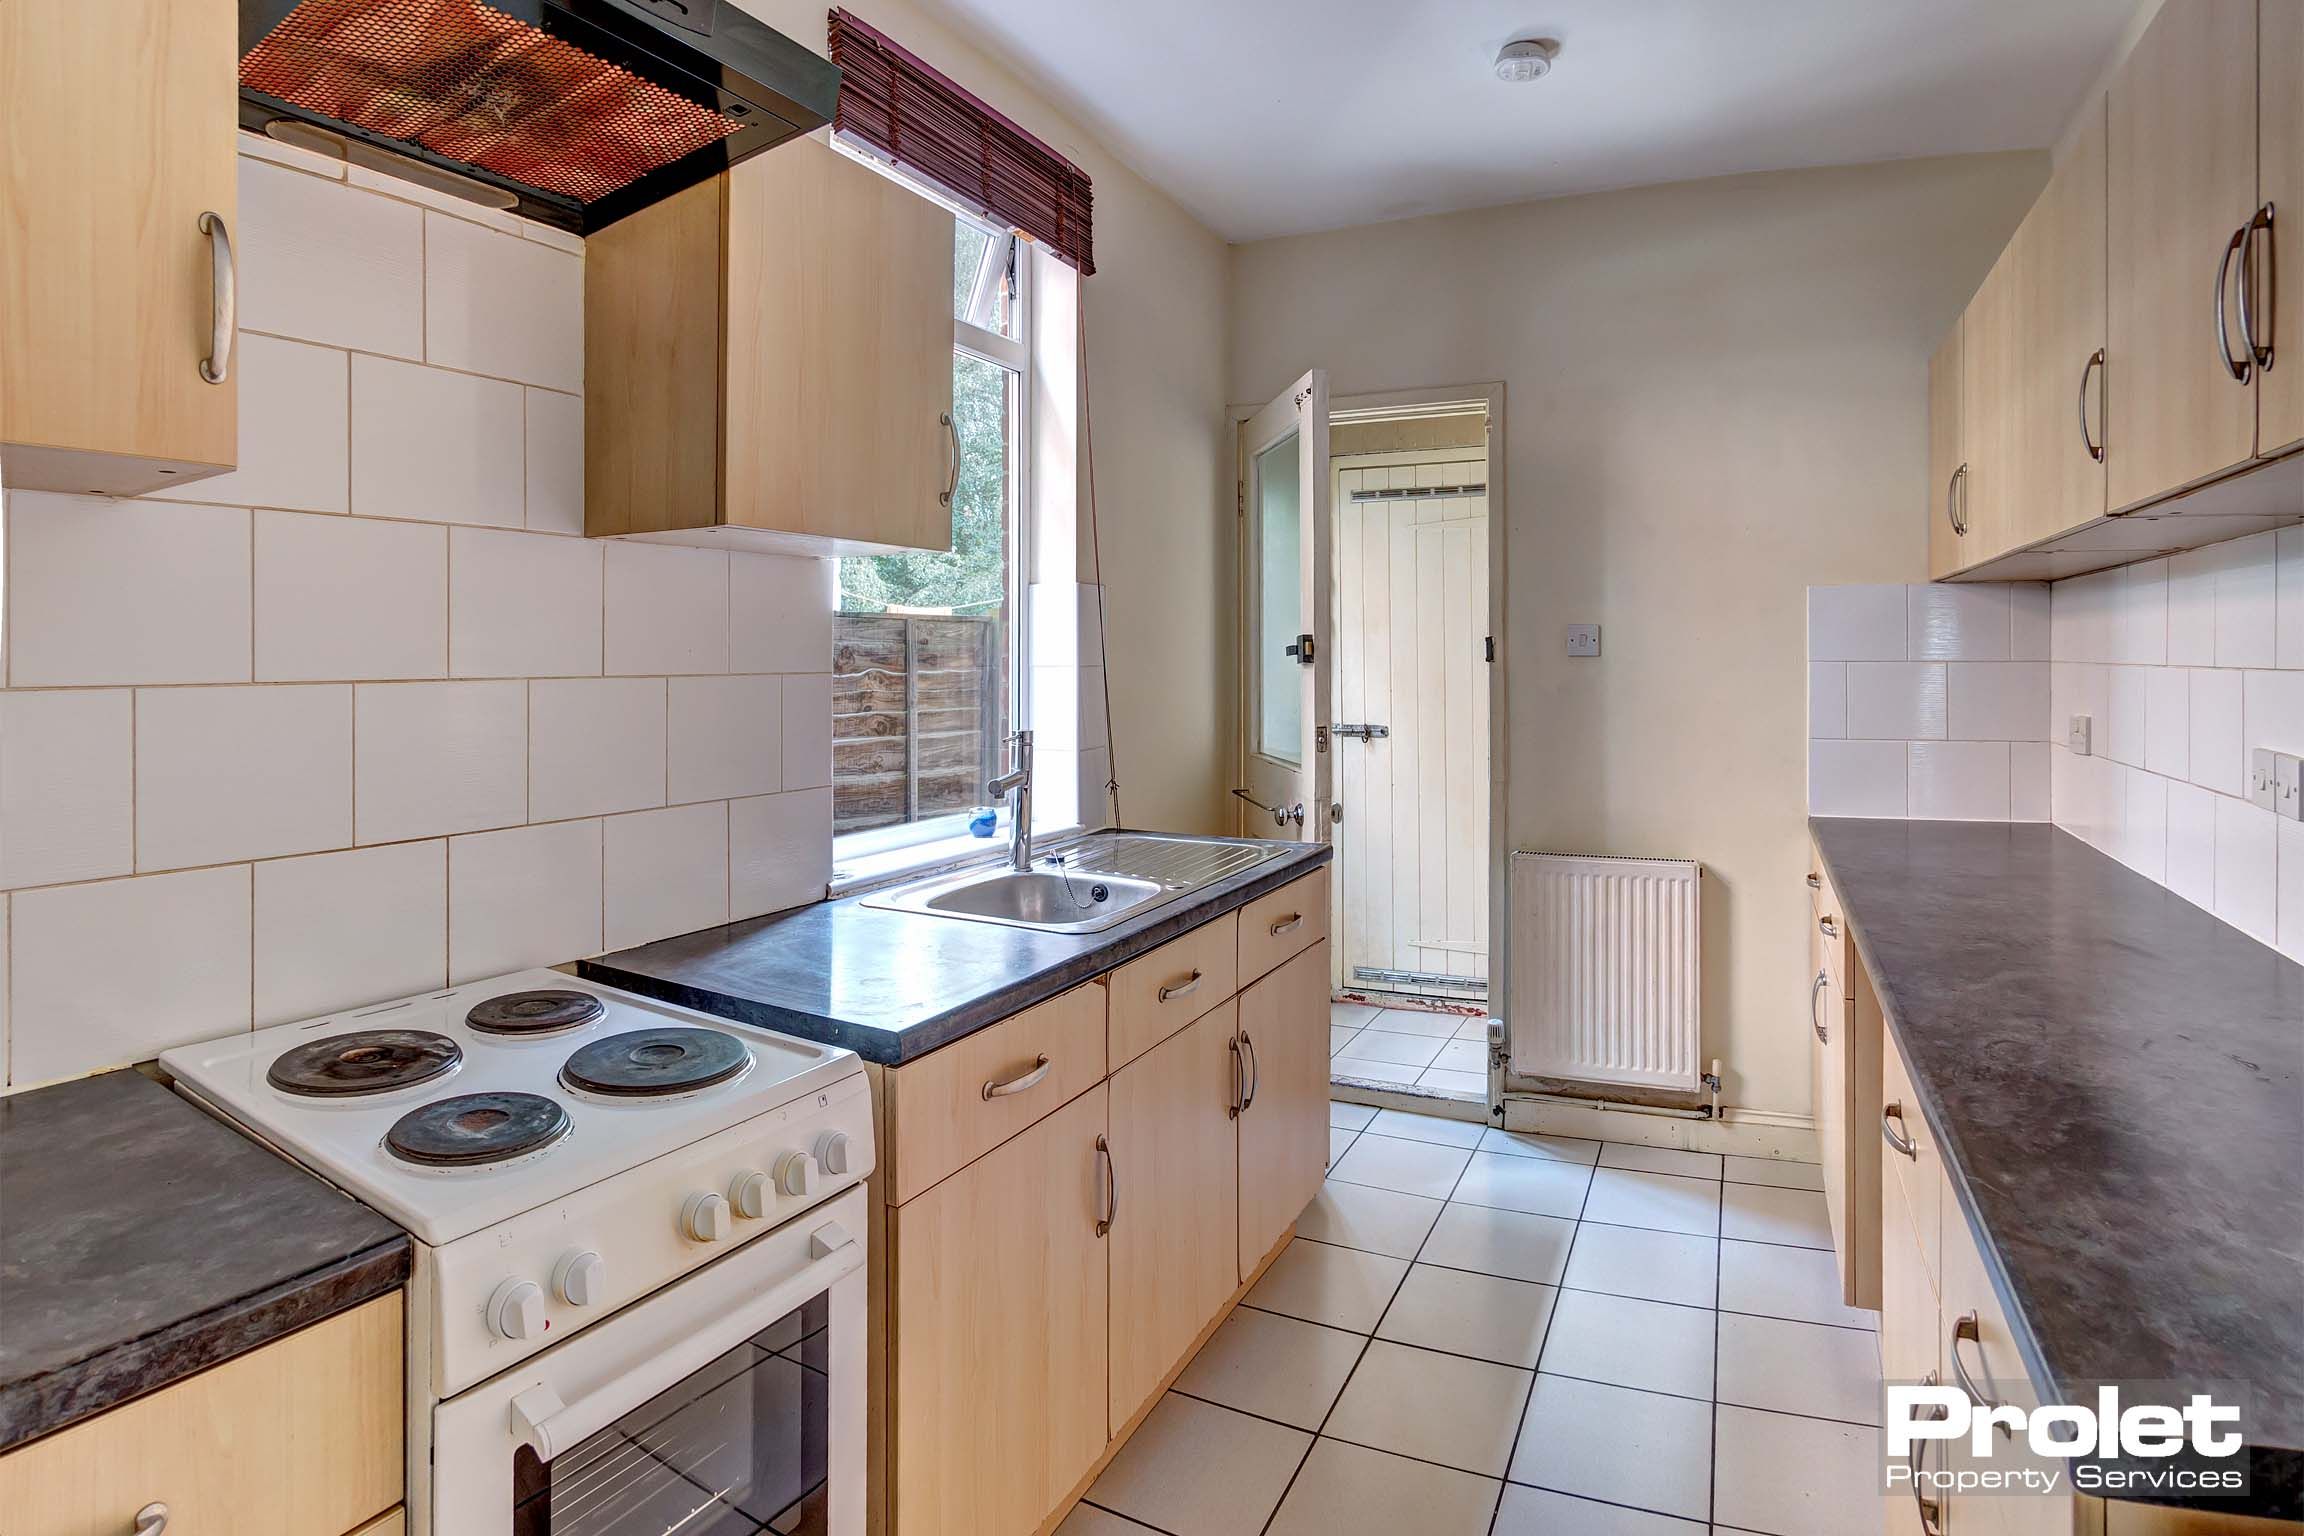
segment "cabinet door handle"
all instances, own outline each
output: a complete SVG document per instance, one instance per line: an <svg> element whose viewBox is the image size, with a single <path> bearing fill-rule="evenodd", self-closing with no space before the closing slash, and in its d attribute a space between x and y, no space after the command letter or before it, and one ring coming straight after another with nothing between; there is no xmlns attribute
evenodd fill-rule
<svg viewBox="0 0 2304 1536"><path fill-rule="evenodd" d="M1828 914L1820 917L1818 921L1819 930L1826 939L1836 941L1839 937L1839 928L1833 916Z"/></svg>
<svg viewBox="0 0 2304 1536"><path fill-rule="evenodd" d="M1907 1466L1923 1536L1942 1536L1943 1530L1941 1501L1923 1496L1921 1490L1921 1478L1925 1470L1925 1454L1928 1441L1916 1439L1907 1454ZM1939 1404L1922 1417L1932 1421L1948 1417L1948 1409ZM1921 1383L1927 1386L1938 1385L1938 1372L1930 1371Z"/></svg>
<svg viewBox="0 0 2304 1536"><path fill-rule="evenodd" d="M2085 450L2092 461L2100 463L2104 460L2104 446L2092 436L2088 411L2088 386L2091 375L2103 368L2105 360L2105 349L2097 348L2084 365L2079 382L2077 405L2079 428Z"/></svg>
<svg viewBox="0 0 2304 1536"><path fill-rule="evenodd" d="M1812 1027L1819 1043L1829 1043L1829 1033L1820 1016L1817 1005L1830 980L1828 971L1819 970L1812 985L1811 1010Z"/></svg>
<svg viewBox="0 0 2304 1536"><path fill-rule="evenodd" d="M2257 339L2254 314L2254 253L2256 232L2261 228L2266 238L2266 246L2272 257L2271 282L2271 299L2276 305L2277 291L2276 246L2274 227L2274 206L2267 201L2242 229L2237 287L2239 316L2243 344L2248 357L2260 370L2269 371L2273 361L2273 349L2269 341L2274 327L2271 306L2267 306L2266 340L2260 343Z"/></svg>
<svg viewBox="0 0 2304 1536"><path fill-rule="evenodd" d="M1197 990L1203 978L1203 971L1194 969L1186 981L1162 986L1157 990L1157 1001L1164 1003L1173 999L1190 995Z"/></svg>
<svg viewBox="0 0 2304 1536"><path fill-rule="evenodd" d="M1229 1119L1236 1119L1245 1107L1244 1098L1246 1080L1244 1070L1244 1061L1240 1037L1236 1035L1229 1043L1231 1058L1232 1094L1227 1113Z"/></svg>
<svg viewBox="0 0 2304 1536"><path fill-rule="evenodd" d="M954 418L950 411L940 413L939 422L945 429L949 439L950 457L947 485L939 494L939 505L948 509L953 503L960 474L961 448Z"/></svg>
<svg viewBox="0 0 2304 1536"><path fill-rule="evenodd" d="M1815 872L1809 872L1805 877L1806 884L1812 890L1821 890L1822 882L1819 874Z"/></svg>
<svg viewBox="0 0 2304 1536"><path fill-rule="evenodd" d="M2213 292L2214 318L2217 345L2221 361L2233 380L2244 383L2249 379L2250 367L2248 361L2236 360L2230 346L2226 293L2228 276L2235 256L2243 251L2249 228L2245 224L2234 231L2219 259Z"/></svg>
<svg viewBox="0 0 2304 1536"><path fill-rule="evenodd" d="M210 356L201 361L198 372L205 382L220 385L228 379L230 354L236 327L236 270L232 243L223 217L211 211L200 214L197 227L210 238L212 265L212 336Z"/></svg>
<svg viewBox="0 0 2304 1536"><path fill-rule="evenodd" d="M1903 1109L1900 1102L1890 1102L1884 1107L1881 1118L1881 1128L1884 1139L1898 1152L1916 1162L1916 1142L1906 1133L1900 1133L1897 1127L1905 1125Z"/></svg>
<svg viewBox="0 0 2304 1536"><path fill-rule="evenodd" d="M1251 1037L1243 1027L1239 1036L1239 1043L1245 1060L1247 1076L1240 1106L1243 1115L1252 1105L1259 1086L1260 1072Z"/></svg>
<svg viewBox="0 0 2304 1536"><path fill-rule="evenodd" d="M1095 1234L1100 1237L1107 1234L1116 1220L1118 1207L1116 1167L1106 1136L1099 1134L1095 1144L1103 1177L1101 1195L1102 1212L1095 1223Z"/></svg>
<svg viewBox="0 0 2304 1536"><path fill-rule="evenodd" d="M1981 1345L1979 1314L1972 1310L1956 1320L1951 1333L1948 1352L1958 1385L1967 1396L1980 1407L1991 1409L2005 1406L2002 1402L1988 1396L1977 1387L1960 1353L1960 1345L1965 1342ZM1996 1422L1995 1426L2003 1437L2012 1437L2012 1429L2006 1422Z"/></svg>
<svg viewBox="0 0 2304 1536"><path fill-rule="evenodd" d="M1016 1077L1003 1081L992 1080L984 1083L980 1095L986 1101L1027 1091L1042 1081L1051 1069L1051 1058L1045 1054L1039 1054L1033 1068Z"/></svg>
<svg viewBox="0 0 2304 1536"><path fill-rule="evenodd" d="M168 1523L170 1511L164 1502L155 1501L143 1506L134 1517L134 1536L164 1536Z"/></svg>
<svg viewBox="0 0 2304 1536"><path fill-rule="evenodd" d="M1269 931L1272 936L1279 936L1293 931L1301 926L1304 921L1303 914L1291 914L1288 918L1274 922L1269 926Z"/></svg>
<svg viewBox="0 0 2304 1536"><path fill-rule="evenodd" d="M1963 462L1953 472L1947 483L1946 504L1947 520L1956 536L1965 537L1969 527L1965 516L1965 483L1969 470L1969 465Z"/></svg>

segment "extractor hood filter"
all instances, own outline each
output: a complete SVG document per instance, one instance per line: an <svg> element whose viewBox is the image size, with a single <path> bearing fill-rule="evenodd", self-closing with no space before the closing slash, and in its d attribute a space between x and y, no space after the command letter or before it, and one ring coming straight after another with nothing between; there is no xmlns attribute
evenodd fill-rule
<svg viewBox="0 0 2304 1536"><path fill-rule="evenodd" d="M527 216L581 233L596 229L830 118L839 75L827 61L765 27L724 0L303 0L242 0L242 122L303 144L335 137L363 149L360 164L394 157L486 187ZM280 132L282 122L308 124L321 134Z"/></svg>

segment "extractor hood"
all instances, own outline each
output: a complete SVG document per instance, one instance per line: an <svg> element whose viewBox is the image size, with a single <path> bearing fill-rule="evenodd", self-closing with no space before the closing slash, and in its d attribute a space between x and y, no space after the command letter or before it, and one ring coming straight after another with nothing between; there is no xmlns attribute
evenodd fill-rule
<svg viewBox="0 0 2304 1536"><path fill-rule="evenodd" d="M240 0L240 115L243 126L580 234L597 229L831 119L840 75L826 59L772 30L725 0L254 0Z"/></svg>

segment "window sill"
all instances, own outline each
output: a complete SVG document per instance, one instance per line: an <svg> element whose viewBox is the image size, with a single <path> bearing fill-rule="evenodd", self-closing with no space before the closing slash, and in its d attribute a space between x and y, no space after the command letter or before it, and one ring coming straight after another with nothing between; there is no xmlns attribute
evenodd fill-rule
<svg viewBox="0 0 2304 1536"><path fill-rule="evenodd" d="M973 864L995 862L1007 856L1009 841L1002 828L1002 835L987 839L965 834L854 857L843 857L835 850L836 867L828 890L832 900L944 869L959 869ZM1075 836L1085 829L1074 825L1035 829L1034 842L1051 844Z"/></svg>

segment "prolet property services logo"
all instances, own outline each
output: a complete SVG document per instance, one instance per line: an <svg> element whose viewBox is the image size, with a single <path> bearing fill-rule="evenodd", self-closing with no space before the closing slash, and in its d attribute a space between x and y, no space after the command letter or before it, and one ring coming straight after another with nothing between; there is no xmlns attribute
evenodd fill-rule
<svg viewBox="0 0 2304 1536"><path fill-rule="evenodd" d="M1886 1384L1884 1488L1929 1500L1963 1492L1991 1494L2080 1492L2104 1497L2243 1496L2250 1490L2243 1419L2249 1393L2243 1383L2106 1382L2094 1385L2092 1401L2031 1405L1981 1400L1955 1384L1930 1382Z"/></svg>

